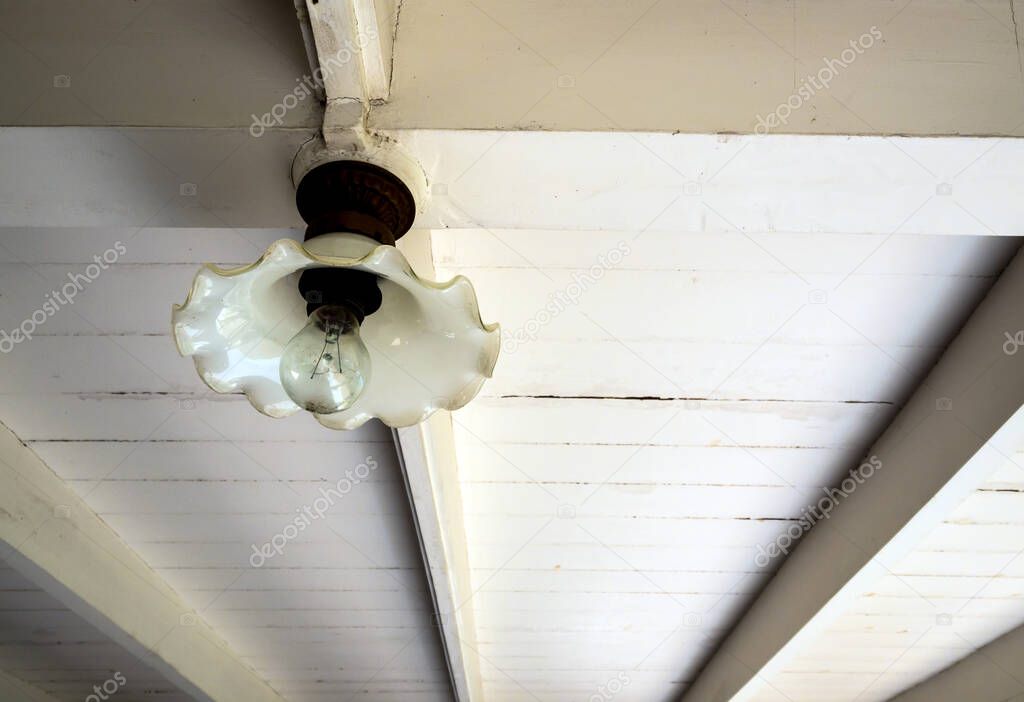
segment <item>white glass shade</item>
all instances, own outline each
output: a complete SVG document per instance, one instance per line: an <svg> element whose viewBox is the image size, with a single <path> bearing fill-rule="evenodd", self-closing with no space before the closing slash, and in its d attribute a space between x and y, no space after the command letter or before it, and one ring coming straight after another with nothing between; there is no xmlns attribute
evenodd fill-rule
<svg viewBox="0 0 1024 702"><path fill-rule="evenodd" d="M470 402L493 371L500 344L498 326L483 324L472 285L461 275L444 284L419 279L399 250L359 235L342 233L319 236L303 244L286 238L272 244L256 264L228 271L208 264L199 270L185 304L173 307L172 320L173 332L180 354L193 357L198 374L217 393L243 392L257 410L274 418L290 415L301 409L282 385L281 359L290 341L307 325L306 304L298 292L297 282L302 269L328 266L349 267L377 274L382 297L381 308L364 319L359 334L369 353L370 372L352 405L339 411L313 412L318 421L332 429L354 429L375 416L391 427L415 425L438 409L455 410Z"/></svg>

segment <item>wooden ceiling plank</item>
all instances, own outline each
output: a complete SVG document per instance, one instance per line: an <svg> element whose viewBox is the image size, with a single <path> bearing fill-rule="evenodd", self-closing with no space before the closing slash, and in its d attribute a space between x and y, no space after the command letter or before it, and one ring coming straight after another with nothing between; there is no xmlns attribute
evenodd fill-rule
<svg viewBox="0 0 1024 702"><path fill-rule="evenodd" d="M56 698L37 688L3 671L0 671L0 698L9 702L59 702Z"/></svg>
<svg viewBox="0 0 1024 702"><path fill-rule="evenodd" d="M969 699L973 702L1003 702L1024 695L1024 677L1019 666L1024 657L1024 625L978 649L921 683L893 698L891 702L958 702Z"/></svg>
<svg viewBox="0 0 1024 702"><path fill-rule="evenodd" d="M0 536L6 561L71 610L196 699L205 702L229 702L243 699L255 702L284 702L282 698L225 645L216 633L169 586L5 426L0 426Z"/></svg>
<svg viewBox="0 0 1024 702"><path fill-rule="evenodd" d="M1024 293L1024 256L1019 252L913 395L868 453L883 465L833 511L830 518L810 530L709 661L682 698L684 702L719 702L748 699L763 686L762 680L775 673L830 622L890 565L894 566L1020 446L1024 427L1024 366L1001 349L1007 332L1024 328L1024 311L1019 302Z"/></svg>

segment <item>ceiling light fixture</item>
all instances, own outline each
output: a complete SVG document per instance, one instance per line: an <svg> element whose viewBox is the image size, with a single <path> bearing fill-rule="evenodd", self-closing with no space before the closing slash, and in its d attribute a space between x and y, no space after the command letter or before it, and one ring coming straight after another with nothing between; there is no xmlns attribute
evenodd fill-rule
<svg viewBox="0 0 1024 702"><path fill-rule="evenodd" d="M199 270L184 305L175 305L172 315L173 332L180 354L193 357L199 377L216 393L244 393L256 410L273 417L284 417L305 408L330 429L352 429L375 417L394 428L418 423L438 409L456 410L471 400L494 369L500 343L497 325L483 324L472 284L461 275L443 285L418 277L394 243L412 227L417 205L410 187L386 167L325 152L321 143L299 153L294 170L297 210L307 225L304 242L279 239L253 265L224 270L209 264ZM391 155L389 165L411 172Z"/></svg>

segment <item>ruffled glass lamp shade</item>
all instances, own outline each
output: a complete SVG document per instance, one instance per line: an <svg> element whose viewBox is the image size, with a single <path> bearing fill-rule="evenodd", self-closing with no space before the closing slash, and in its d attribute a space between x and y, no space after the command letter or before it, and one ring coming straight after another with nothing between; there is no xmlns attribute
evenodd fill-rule
<svg viewBox="0 0 1024 702"><path fill-rule="evenodd" d="M295 401L323 391L325 405L303 401L322 425L334 429L353 429L375 417L393 428L417 424L438 409L455 410L470 402L493 371L500 344L497 325L483 324L472 285L462 275L442 284L418 278L399 249L358 233L321 233L303 243L283 238L271 245L257 262L237 269L221 269L208 264L198 272L185 303L173 308L173 334L180 354L192 357L197 371L205 383L217 393L244 393L254 408L271 417L284 417L305 408ZM299 275L309 269L351 269L375 276L381 305L353 328L352 319L310 326L309 308L299 291ZM312 357L310 378L287 370ZM311 337L288 346L304 328ZM326 380L314 387L321 372ZM366 357L359 351L358 342L365 346ZM281 361L288 349L284 371Z"/></svg>

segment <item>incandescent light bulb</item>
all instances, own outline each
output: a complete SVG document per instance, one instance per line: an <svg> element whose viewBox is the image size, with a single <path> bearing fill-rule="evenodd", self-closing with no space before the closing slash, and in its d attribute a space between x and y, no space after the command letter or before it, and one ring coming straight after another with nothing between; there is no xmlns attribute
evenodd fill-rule
<svg viewBox="0 0 1024 702"><path fill-rule="evenodd" d="M324 305L313 311L304 327L286 345L280 361L280 378L285 392L297 404L308 411L320 414L336 413L351 407L359 397L369 380L371 368L370 354L359 336L360 326L358 318L346 307L338 305Z"/></svg>

